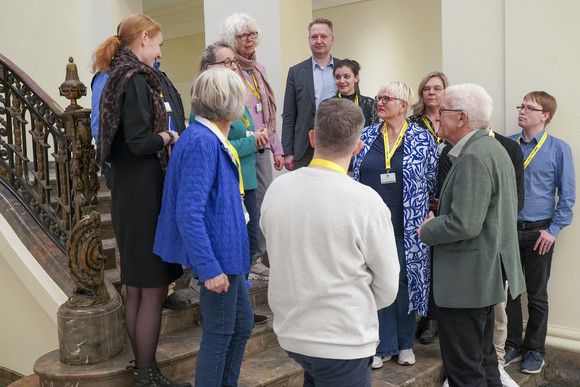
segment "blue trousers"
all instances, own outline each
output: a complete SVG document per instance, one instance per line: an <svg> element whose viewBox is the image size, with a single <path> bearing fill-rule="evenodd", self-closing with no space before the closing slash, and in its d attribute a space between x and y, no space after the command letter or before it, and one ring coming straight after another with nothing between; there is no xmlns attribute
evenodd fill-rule
<svg viewBox="0 0 580 387"><path fill-rule="evenodd" d="M372 383L371 367L372 361L372 357L350 360L330 359L307 356L287 351L288 355L303 367L304 371L304 387L371 387Z"/></svg>
<svg viewBox="0 0 580 387"><path fill-rule="evenodd" d="M237 386L238 378L247 340L250 336L253 325L253 312L249 297L244 274L238 275L228 275L230 286L227 292L218 293L208 290L202 282L200 292L200 307L202 315L202 339L196 365L196 378L195 383L196 387L206 387Z"/></svg>
<svg viewBox="0 0 580 387"><path fill-rule="evenodd" d="M399 261L400 265L399 286L397 296L393 304L378 311L379 329L379 337L380 341L376 352L377 356L390 356L398 354L400 350L413 348L413 342L415 330L415 313L408 313L409 296L405 254L404 249L404 236L395 236Z"/></svg>

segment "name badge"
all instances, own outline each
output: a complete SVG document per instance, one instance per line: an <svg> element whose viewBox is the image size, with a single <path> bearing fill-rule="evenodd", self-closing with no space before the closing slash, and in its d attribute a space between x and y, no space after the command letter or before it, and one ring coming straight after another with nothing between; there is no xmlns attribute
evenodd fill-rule
<svg viewBox="0 0 580 387"><path fill-rule="evenodd" d="M438 144L438 153L440 156L442 152L446 145L447 144L443 142L443 141Z"/></svg>
<svg viewBox="0 0 580 387"><path fill-rule="evenodd" d="M166 108L166 112L172 112L171 106L170 106L169 102L164 102L165 108Z"/></svg>
<svg viewBox="0 0 580 387"><path fill-rule="evenodd" d="M396 177L395 173L385 173L380 175L381 183L382 184L386 184L395 183L396 181Z"/></svg>
<svg viewBox="0 0 580 387"><path fill-rule="evenodd" d="M261 113L263 109L263 108L261 103L257 103L256 107L256 111L257 113Z"/></svg>
<svg viewBox="0 0 580 387"><path fill-rule="evenodd" d="M246 131L246 137L249 137L253 135L255 133L252 131Z"/></svg>

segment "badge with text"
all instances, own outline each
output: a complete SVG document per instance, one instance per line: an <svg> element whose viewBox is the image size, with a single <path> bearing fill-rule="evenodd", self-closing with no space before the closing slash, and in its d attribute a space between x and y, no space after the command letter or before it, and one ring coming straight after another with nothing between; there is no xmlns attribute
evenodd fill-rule
<svg viewBox="0 0 580 387"><path fill-rule="evenodd" d="M382 184L386 184L395 183L396 181L396 177L395 173L390 173L388 172L380 175L381 183Z"/></svg>
<svg viewBox="0 0 580 387"><path fill-rule="evenodd" d="M257 113L261 113L263 109L263 108L261 103L257 103L256 105L256 109Z"/></svg>

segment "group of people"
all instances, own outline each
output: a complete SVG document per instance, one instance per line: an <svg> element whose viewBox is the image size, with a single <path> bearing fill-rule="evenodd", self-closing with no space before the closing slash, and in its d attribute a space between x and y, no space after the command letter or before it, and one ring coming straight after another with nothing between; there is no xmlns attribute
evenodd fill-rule
<svg viewBox="0 0 580 387"><path fill-rule="evenodd" d="M419 85L418 100L409 116L414 91L400 81L385 82L374 99L362 95L358 87L360 66L354 59L339 60L330 55L334 40L332 21L315 18L308 27L308 40L313 56L289 69L282 112L282 136L276 131L276 98L255 50L262 35L254 18L236 13L223 22L221 40L205 48L191 91L191 116L187 130L174 130L174 111L162 89L162 78L154 66L161 57L162 27L145 15L131 15L121 22L117 35L107 39L97 50L94 70L108 74L99 103L98 159L108 170L112 201L111 212L121 258L121 278L126 287L126 325L135 357L135 386L189 386L170 381L160 371L155 359L162 310L170 284L182 274L182 266L189 267L199 280L203 332L196 367L196 386L237 386L244 349L254 323L266 321L264 316L254 316L248 294L248 273L269 279L269 303L274 315L273 325L280 344L304 369L304 386L371 386L371 368L378 368L395 355L400 365L414 365L413 341L416 331L416 313L425 316L421 325L431 340L438 328L444 366L449 386L500 386L507 376L501 365L505 346L505 365L522 359L522 372L538 372L542 369L547 322L547 284L557 231L571 223L575 192L573 163L569 146L545 132L556 110L555 98L544 92L531 92L523 98L518 123L523 132L509 140L489 128L493 100L482 87L471 84L449 86L443 72L429 73ZM523 340L520 293L528 289L529 320ZM292 170L273 181L273 168ZM266 247L270 267L265 266Z"/></svg>

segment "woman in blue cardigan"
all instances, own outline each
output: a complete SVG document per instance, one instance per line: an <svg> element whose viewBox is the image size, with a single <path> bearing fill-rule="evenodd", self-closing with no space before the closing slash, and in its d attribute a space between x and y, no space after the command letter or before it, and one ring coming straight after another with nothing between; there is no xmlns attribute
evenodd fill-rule
<svg viewBox="0 0 580 387"><path fill-rule="evenodd" d="M246 285L245 276L250 269L248 236L242 202L243 187L239 158L236 151L227 139L231 123L241 117L244 111L245 89L239 76L232 71L217 66L200 73L194 82L192 93L192 110L196 115L196 119L183 133L173 149L167 171L163 195L163 201L156 234L154 250L164 261L178 263L191 268L200 278L200 305L202 316L202 339L196 365L196 386L206 387L228 385L236 385L246 343L253 325L253 313Z"/></svg>

